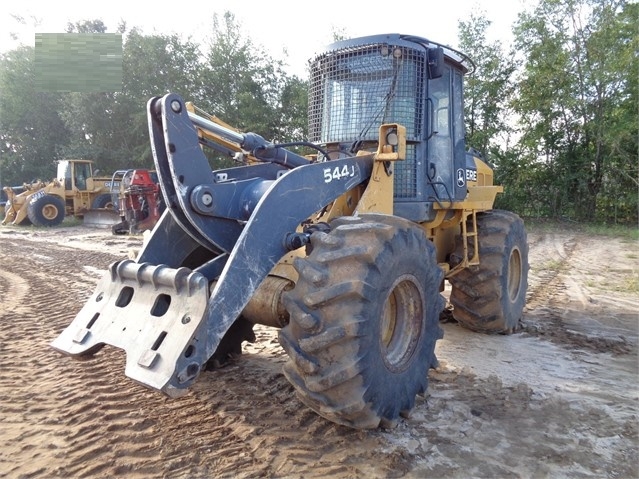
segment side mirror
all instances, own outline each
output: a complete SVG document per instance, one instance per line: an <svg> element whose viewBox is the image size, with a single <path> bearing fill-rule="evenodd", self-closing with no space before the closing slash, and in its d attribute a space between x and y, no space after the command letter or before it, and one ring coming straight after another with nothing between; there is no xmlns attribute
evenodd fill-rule
<svg viewBox="0 0 639 479"><path fill-rule="evenodd" d="M444 50L440 46L435 48L428 48L428 71L429 79L434 79L439 78L443 75L444 59Z"/></svg>

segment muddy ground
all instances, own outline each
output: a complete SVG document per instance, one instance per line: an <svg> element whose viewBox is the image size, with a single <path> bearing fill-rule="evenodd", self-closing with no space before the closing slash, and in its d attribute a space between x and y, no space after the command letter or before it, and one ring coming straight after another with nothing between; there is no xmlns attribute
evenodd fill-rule
<svg viewBox="0 0 639 479"><path fill-rule="evenodd" d="M173 400L133 383L123 373L124 354L107 347L92 360L76 361L55 352L48 346L81 308L109 263L126 257L142 244L142 236L112 236L106 231L74 226L51 229L4 227L0 228L0 476L11 478L103 477L152 478L272 477L287 478L533 478L639 478L639 363L638 358L639 244L633 240L587 234L561 227L529 230L531 272L527 306L520 332L509 336L489 336L466 331L453 321L443 323L445 335L437 347L440 368L431 371L428 396L418 398L410 419L402 419L395 430L356 431L332 424L307 409L296 397L280 370L286 358L278 343L275 329L257 327L257 343L245 345L243 357L224 369L204 373L188 395Z"/></svg>

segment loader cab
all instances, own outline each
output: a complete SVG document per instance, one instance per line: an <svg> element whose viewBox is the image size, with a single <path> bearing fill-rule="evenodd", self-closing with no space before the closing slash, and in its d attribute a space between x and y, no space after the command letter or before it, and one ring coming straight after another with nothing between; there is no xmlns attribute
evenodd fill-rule
<svg viewBox="0 0 639 479"><path fill-rule="evenodd" d="M309 129L310 140L323 146L331 153L331 158L353 155L362 150L376 151L379 125L386 123L398 123L406 127L407 152L406 160L394 163L394 214L418 222L430 221L435 217L434 205L445 205L464 200L467 193L465 165L465 132L463 116L463 77L471 63L465 55L420 37L396 34L365 37L334 43L310 62Z"/></svg>
<svg viewBox="0 0 639 479"><path fill-rule="evenodd" d="M81 191L87 191L87 180L93 177L92 166L92 162L88 160L63 160L58 163L58 168L57 177L60 182L64 182L64 187L65 191L72 191L76 188Z"/></svg>

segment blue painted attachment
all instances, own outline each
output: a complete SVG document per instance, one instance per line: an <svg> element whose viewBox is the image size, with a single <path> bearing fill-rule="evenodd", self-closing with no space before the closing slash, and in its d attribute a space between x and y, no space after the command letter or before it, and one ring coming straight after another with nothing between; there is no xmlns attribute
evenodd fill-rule
<svg viewBox="0 0 639 479"><path fill-rule="evenodd" d="M93 296L67 329L54 342L52 346L62 353L78 356L93 354L105 343L125 349L127 356L127 375L139 382L172 396L178 395L193 383L207 361L217 349L222 338L244 309L260 284L292 246L302 242L290 241L291 236L304 221L342 195L370 178L374 161L372 154L320 163L300 162L281 148L267 147L268 154L260 156L268 163L212 172L199 145L196 131L179 96L171 94L148 102L149 128L158 178L168 207L137 260L114 264L100 282ZM213 291L208 293L212 280L217 280Z"/></svg>

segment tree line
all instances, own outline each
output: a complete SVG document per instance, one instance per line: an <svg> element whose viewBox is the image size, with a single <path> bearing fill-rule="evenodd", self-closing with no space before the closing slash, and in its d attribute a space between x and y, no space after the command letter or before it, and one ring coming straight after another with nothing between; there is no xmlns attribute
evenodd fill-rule
<svg viewBox="0 0 639 479"><path fill-rule="evenodd" d="M530 217L565 217L575 220L637 225L639 204L638 37L639 4L622 0L541 0L532 8L520 14L513 27L513 44L487 40L491 22L481 11L458 23L458 49L470 56L477 67L465 80L465 111L468 145L482 151L495 170L496 181L506 187L496 206ZM287 73L285 65L243 34L231 12L213 19L211 38L201 45L174 35L146 34L119 24L117 31L123 34L122 90L110 93L64 93L35 91L34 48L25 45L0 56L0 182L4 185L20 184L34 178L52 178L58 158L92 158L104 172L133 167L153 167L146 118L146 102L152 97L174 92L243 131L252 131L277 142L306 140L307 80ZM104 33L108 29L100 19L68 24L67 32ZM408 32L428 37L427 32Z"/></svg>
<svg viewBox="0 0 639 479"><path fill-rule="evenodd" d="M32 46L21 46L0 56L0 172L3 185L20 184L33 178L49 179L55 176L55 161L64 158L85 158L94 160L103 172L135 167L151 168L153 163L148 134L146 106L149 99L170 92L178 93L201 109L215 115L241 130L258 132L266 138L278 141L287 141L305 136L306 80L286 74L282 61L273 58L247 36L242 35L234 16L227 12L222 18L214 17L211 36L206 45L198 45L175 34L167 35L159 34L145 35L136 28L126 31L126 25L118 25L118 33L123 33L122 66L122 89L114 92L73 92L37 91L34 70L35 52ZM107 33L107 26L100 20L88 20L67 25L67 33Z"/></svg>

